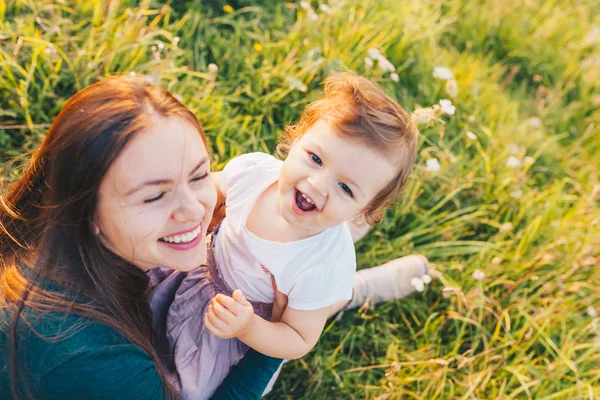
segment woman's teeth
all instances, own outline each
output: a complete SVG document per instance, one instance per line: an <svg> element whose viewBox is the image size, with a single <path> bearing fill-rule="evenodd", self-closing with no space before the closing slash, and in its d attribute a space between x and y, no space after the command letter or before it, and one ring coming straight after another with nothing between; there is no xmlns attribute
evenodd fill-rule
<svg viewBox="0 0 600 400"><path fill-rule="evenodd" d="M313 205L314 205L314 203L306 194L302 193L301 192L301 196L309 203Z"/></svg>
<svg viewBox="0 0 600 400"><path fill-rule="evenodd" d="M200 226L193 231L192 231L185 234L165 237L161 238L162 241L172 243L188 243L197 238L201 231L201 226Z"/></svg>

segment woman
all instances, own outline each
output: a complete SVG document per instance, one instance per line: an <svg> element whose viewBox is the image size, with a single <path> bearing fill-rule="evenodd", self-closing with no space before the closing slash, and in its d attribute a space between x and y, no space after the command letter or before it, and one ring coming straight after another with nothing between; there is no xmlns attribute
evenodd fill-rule
<svg viewBox="0 0 600 400"><path fill-rule="evenodd" d="M202 263L207 255L204 240L215 203L215 190L210 178L210 162L206 138L195 116L171 95L136 78L118 77L103 80L79 92L70 99L52 125L42 145L32 156L31 165L0 202L0 364L7 366L0 371L0 397L59 399L71 398L100 399L134 398L153 399L175 397L175 391L164 378L168 364L160 361L157 348L152 338L152 315L148 300L149 279L145 272L160 265L180 271L189 271ZM225 386L234 392L218 393L222 397L258 397L280 362L258 354L250 354ZM164 238L184 231L192 239L184 245L171 244ZM243 394L235 393L237 387L244 389Z"/></svg>
<svg viewBox="0 0 600 400"><path fill-rule="evenodd" d="M195 116L171 95L136 78L117 77L103 80L79 92L70 99L52 125L44 142L34 154L26 171L0 201L0 363L0 397L54 399L155 399L176 397L176 390L165 377L172 374L169 354L164 351L161 315L169 308L169 298L188 271L200 265L207 258L204 240L216 200L215 190L210 177L210 162L206 138ZM367 299L376 302L402 297L412 292L410 277L423 275L427 268L427 261L416 257L395 260L381 267L359 271L352 301L335 309L355 307ZM214 396L219 399L236 398L245 399L258 398L281 361L251 351L232 371ZM158 266L166 266L167 278L150 282L147 271L156 279ZM285 296L277 296L273 314L278 316L285 305ZM153 308L149 304L149 291L155 284ZM169 238L183 234L186 239L174 244ZM358 239L365 232L353 232Z"/></svg>

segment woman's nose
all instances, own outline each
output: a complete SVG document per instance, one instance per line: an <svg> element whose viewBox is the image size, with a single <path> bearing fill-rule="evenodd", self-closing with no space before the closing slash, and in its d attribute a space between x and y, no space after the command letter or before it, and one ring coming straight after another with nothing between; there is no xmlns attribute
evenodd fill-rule
<svg viewBox="0 0 600 400"><path fill-rule="evenodd" d="M205 207L198 199L194 192L190 190L183 190L178 192L176 201L178 202L177 206L173 213L173 219L179 222L199 222L203 220L206 211Z"/></svg>

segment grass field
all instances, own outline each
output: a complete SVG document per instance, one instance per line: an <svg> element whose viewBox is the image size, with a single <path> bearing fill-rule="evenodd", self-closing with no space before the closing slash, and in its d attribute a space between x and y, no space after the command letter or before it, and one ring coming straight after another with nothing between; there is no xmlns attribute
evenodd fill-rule
<svg viewBox="0 0 600 400"><path fill-rule="evenodd" d="M592 0L461 1L339 0L327 3L258 1L172 1L173 7L158 1L97 1L0 0L0 170L5 181L19 171L3 162L35 146L68 97L95 80L113 73L139 73L173 91L197 114L212 142L216 170L233 156L250 151L273 152L275 140L286 123L297 119L303 106L319 96L323 79L333 71L351 69L376 81L410 111L418 110L422 138L417 166L405 195L387 214L385 221L358 246L360 268L370 266L414 251L430 257L442 276L411 298L356 312L348 312L328 324L319 345L304 359L287 364L270 399L510 399L600 399L600 185L600 3ZM453 111L441 99L451 100Z"/></svg>

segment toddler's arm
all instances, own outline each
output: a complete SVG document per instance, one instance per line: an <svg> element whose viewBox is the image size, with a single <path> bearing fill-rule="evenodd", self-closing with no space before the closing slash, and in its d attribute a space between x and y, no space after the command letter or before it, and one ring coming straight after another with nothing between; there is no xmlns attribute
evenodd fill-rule
<svg viewBox="0 0 600 400"><path fill-rule="evenodd" d="M295 359L303 357L315 346L324 328L329 312L330 306L319 309L307 311L295 310L288 307L284 311L281 322L275 323L267 321L255 314L252 328L238 336L238 339L257 351L272 357L288 359Z"/></svg>
<svg viewBox="0 0 600 400"><path fill-rule="evenodd" d="M235 337L257 351L271 357L290 359L300 358L310 351L318 340L327 320L330 306L315 310L306 311L296 310L286 307L280 322L269 322L254 314L252 306L242 295L240 291L236 289L233 298L219 294L215 297L204 318L207 329L218 337L227 338Z"/></svg>

